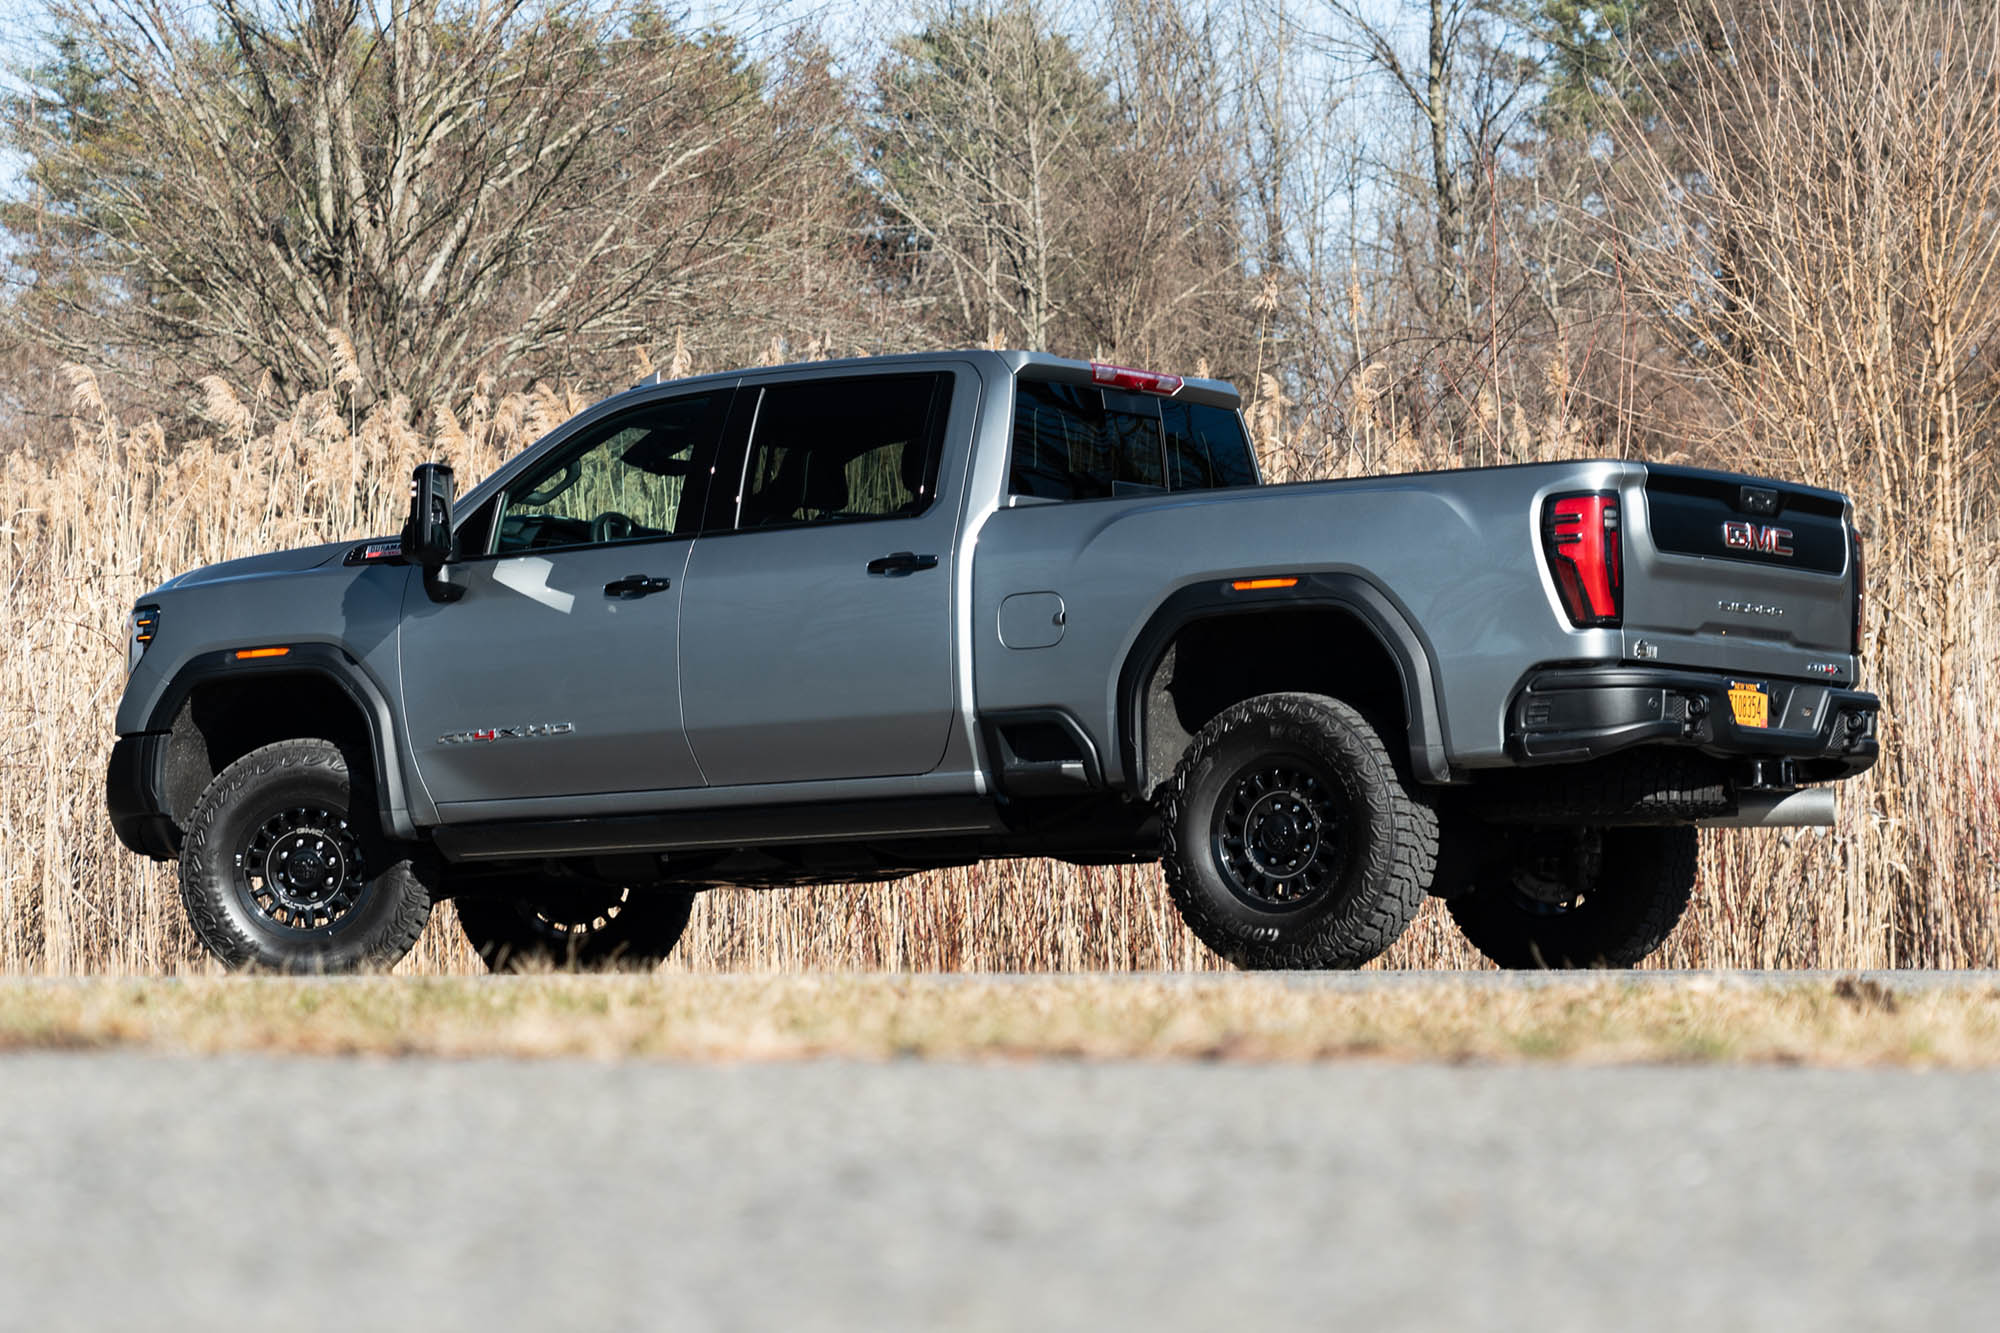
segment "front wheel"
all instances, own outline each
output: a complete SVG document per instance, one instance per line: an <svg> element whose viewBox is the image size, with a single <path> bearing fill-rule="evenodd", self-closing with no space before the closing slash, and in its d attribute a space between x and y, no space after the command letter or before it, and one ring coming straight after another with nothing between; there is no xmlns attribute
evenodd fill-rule
<svg viewBox="0 0 2000 1333"><path fill-rule="evenodd" d="M1696 873L1697 838L1692 826L1522 830L1476 872L1469 887L1449 899L1449 910L1468 941L1502 968L1546 969L1629 968L1660 948L1683 916L1690 901Z"/></svg>
<svg viewBox="0 0 2000 1333"><path fill-rule="evenodd" d="M432 897L408 849L384 840L365 783L357 784L341 749L329 740L297 738L265 746L235 761L211 782L191 813L180 861L182 899L191 924L204 946L231 969L264 968L296 973L342 972L392 966L412 949L431 913Z"/></svg>
<svg viewBox="0 0 2000 1333"><path fill-rule="evenodd" d="M590 880L519 876L489 884L456 899L459 921L467 939L491 971L600 970L650 970L666 958L688 926L694 894L684 889L618 887Z"/></svg>
<svg viewBox="0 0 2000 1333"><path fill-rule="evenodd" d="M1186 923L1204 943L1241 968L1357 968L1388 950L1414 917L1432 877L1438 837L1436 815L1421 793L1405 783L1374 727L1353 707L1329 697L1299 693L1261 695L1228 708L1204 726L1184 757L1166 794L1162 808L1167 886Z"/></svg>

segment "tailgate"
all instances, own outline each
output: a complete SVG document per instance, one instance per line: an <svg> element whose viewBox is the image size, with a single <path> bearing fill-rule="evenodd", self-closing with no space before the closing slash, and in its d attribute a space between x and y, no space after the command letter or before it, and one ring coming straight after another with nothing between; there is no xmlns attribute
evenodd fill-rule
<svg viewBox="0 0 2000 1333"><path fill-rule="evenodd" d="M1842 681L1852 680L1856 592L1849 504L1835 492L1739 475L1647 465L1640 496L1627 492L1626 577L1623 623L1627 656L1638 660Z"/></svg>

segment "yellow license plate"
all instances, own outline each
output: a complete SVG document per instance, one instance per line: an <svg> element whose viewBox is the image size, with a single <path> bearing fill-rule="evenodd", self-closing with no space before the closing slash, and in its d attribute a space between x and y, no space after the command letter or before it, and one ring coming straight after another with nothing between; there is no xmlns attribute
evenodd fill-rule
<svg viewBox="0 0 2000 1333"><path fill-rule="evenodd" d="M1762 686L1732 681L1729 690L1729 697L1735 721L1740 727L1769 728L1769 698Z"/></svg>

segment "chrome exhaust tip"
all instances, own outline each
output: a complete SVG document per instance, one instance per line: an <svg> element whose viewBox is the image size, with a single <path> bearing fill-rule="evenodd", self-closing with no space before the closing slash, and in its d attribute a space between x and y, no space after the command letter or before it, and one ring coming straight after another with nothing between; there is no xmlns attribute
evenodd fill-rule
<svg viewBox="0 0 2000 1333"><path fill-rule="evenodd" d="M1762 828L1785 827L1830 827L1834 825L1836 811L1835 790L1832 784L1792 791L1744 791L1737 794L1738 811L1732 815L1700 819L1696 822L1702 827Z"/></svg>

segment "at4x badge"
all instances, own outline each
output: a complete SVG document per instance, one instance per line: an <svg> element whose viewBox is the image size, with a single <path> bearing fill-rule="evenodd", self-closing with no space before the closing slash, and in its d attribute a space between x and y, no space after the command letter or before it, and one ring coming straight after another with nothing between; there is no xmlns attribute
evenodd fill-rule
<svg viewBox="0 0 2000 1333"><path fill-rule="evenodd" d="M512 739L543 738L569 734L575 730L571 722L554 722L537 724L458 731L444 734L438 738L438 745L451 745Z"/></svg>

